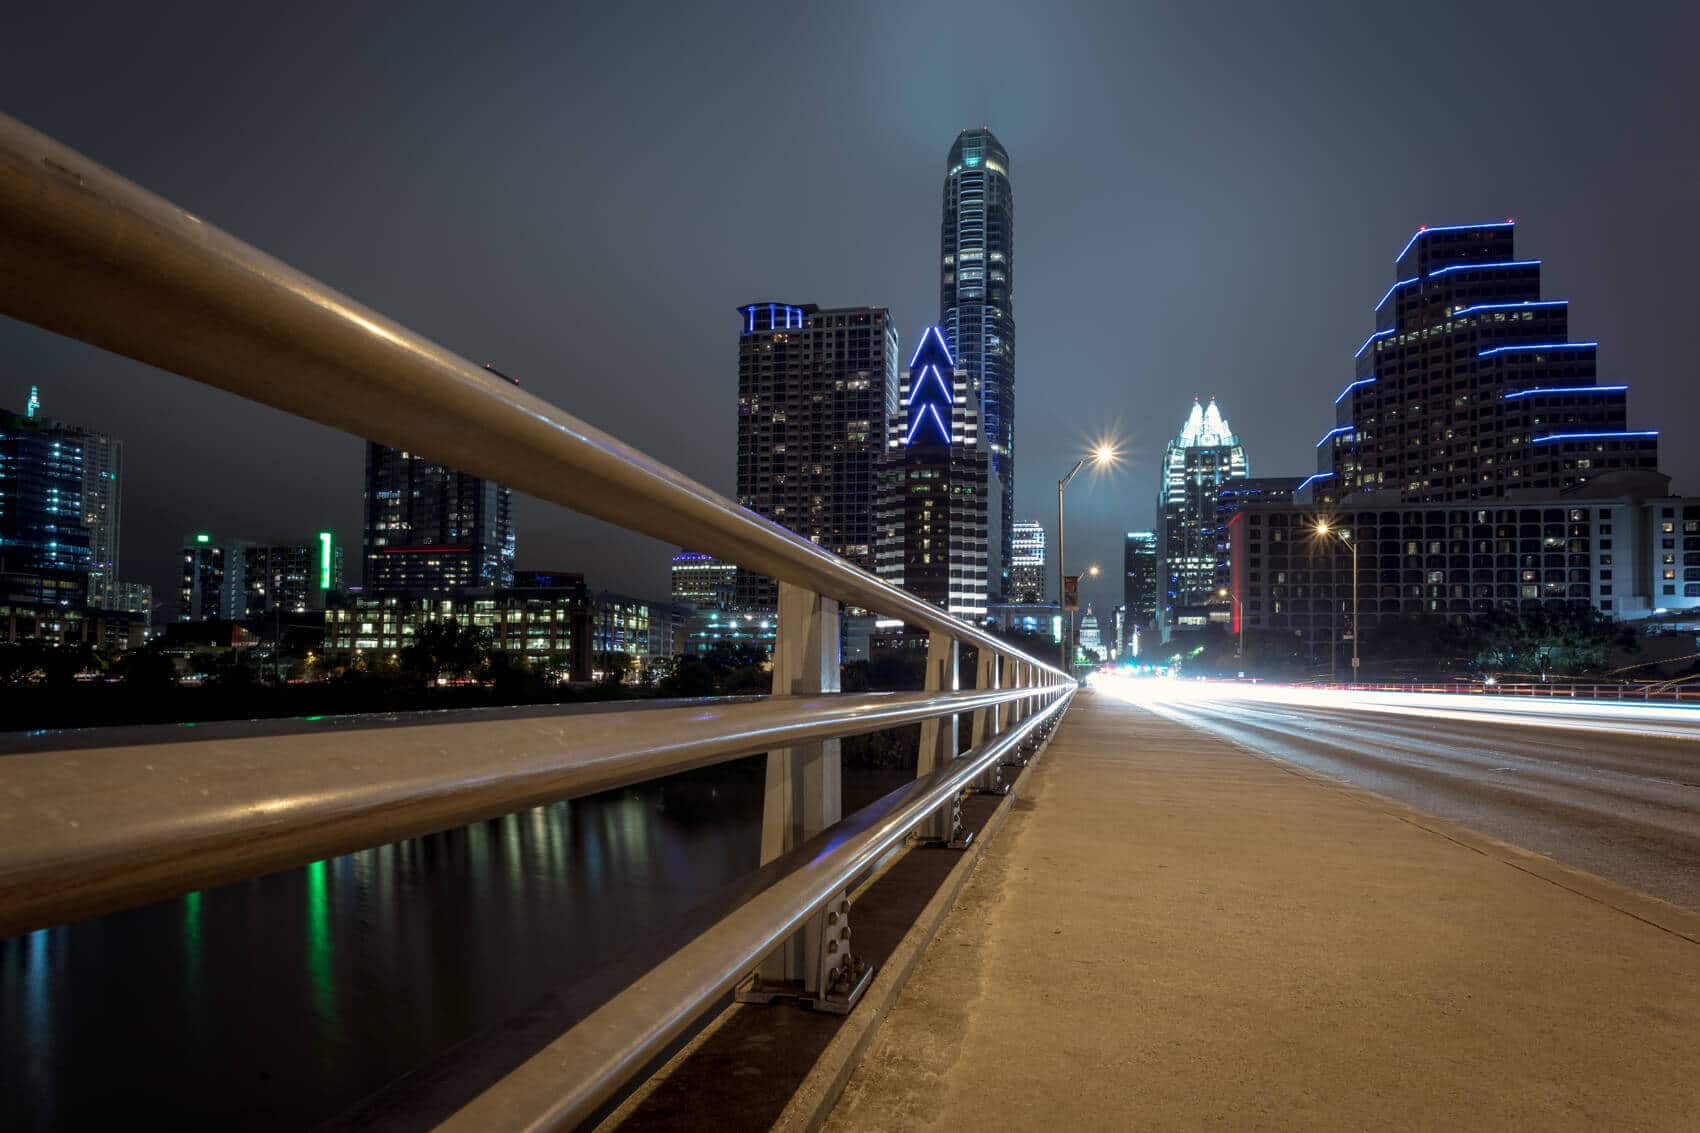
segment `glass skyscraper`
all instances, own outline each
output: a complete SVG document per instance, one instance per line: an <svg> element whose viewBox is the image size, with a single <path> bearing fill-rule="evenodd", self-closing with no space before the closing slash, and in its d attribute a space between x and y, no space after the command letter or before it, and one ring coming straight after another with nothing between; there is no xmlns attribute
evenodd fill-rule
<svg viewBox="0 0 1700 1133"><path fill-rule="evenodd" d="M1195 401L1185 424L1165 451L1157 508L1161 530L1159 580L1163 586L1161 616L1165 632L1174 625L1175 609L1212 604L1227 554L1222 544L1217 517L1218 492L1226 482L1248 476L1247 454L1212 399L1206 407Z"/></svg>
<svg viewBox="0 0 1700 1133"><path fill-rule="evenodd" d="M991 580L991 589L998 597L1010 593L1009 564L1013 563L1015 339L1013 307L1013 207L1008 152L985 127L961 131L948 153L941 234L940 322L949 350L979 401L979 417L994 471L1001 482L1001 522L988 538L998 548L997 561L1004 564L998 578Z"/></svg>

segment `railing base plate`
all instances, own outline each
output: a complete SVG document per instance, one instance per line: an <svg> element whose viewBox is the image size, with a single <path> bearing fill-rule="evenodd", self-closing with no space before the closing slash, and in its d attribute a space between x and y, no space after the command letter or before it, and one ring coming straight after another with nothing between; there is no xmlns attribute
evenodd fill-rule
<svg viewBox="0 0 1700 1133"><path fill-rule="evenodd" d="M782 1000L792 1001L813 1011L841 1015L848 1014L870 986L878 965L864 964L858 979L845 993L818 996L804 989L802 981L769 981L754 973L734 992L734 1000L740 1003L766 1005Z"/></svg>

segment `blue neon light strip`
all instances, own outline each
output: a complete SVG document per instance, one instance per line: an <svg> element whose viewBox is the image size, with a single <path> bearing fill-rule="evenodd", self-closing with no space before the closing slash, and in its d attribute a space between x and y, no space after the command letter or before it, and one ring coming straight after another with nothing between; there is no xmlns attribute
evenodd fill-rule
<svg viewBox="0 0 1700 1133"><path fill-rule="evenodd" d="M1652 438L1659 436L1658 430L1639 431L1554 434L1531 438L1529 444L1536 444L1568 440L1607 439L1629 439Z"/></svg>
<svg viewBox="0 0 1700 1133"><path fill-rule="evenodd" d="M947 404L954 405L954 396L949 386L944 381L936 366L930 364L923 368L919 381L915 382L906 405L913 405L922 388L925 384L928 374L932 375L937 381L944 395Z"/></svg>
<svg viewBox="0 0 1700 1133"><path fill-rule="evenodd" d="M908 436L904 442L906 446L913 443L922 424L930 417L939 430L942 443L949 444L951 440L950 432L943 422L935 405L927 404L917 414Z"/></svg>
<svg viewBox="0 0 1700 1133"><path fill-rule="evenodd" d="M929 336L936 337L945 355L947 363L954 370L954 360L950 353L948 346L936 324L927 328L921 337L908 366L913 368Z"/></svg>
<svg viewBox="0 0 1700 1133"><path fill-rule="evenodd" d="M1463 231L1514 226L1514 222L1496 222L1480 224L1444 226L1419 228L1401 250L1395 259L1395 265L1419 238L1434 233L1454 231Z"/></svg>
<svg viewBox="0 0 1700 1133"><path fill-rule="evenodd" d="M1473 263L1452 265L1440 268L1428 273L1427 278L1433 278L1456 271L1462 271L1483 270L1518 267L1539 266L1543 261L1537 260L1490 263Z"/></svg>
<svg viewBox="0 0 1700 1133"><path fill-rule="evenodd" d="M1628 385L1609 385L1603 386L1554 387L1539 387L1503 394L1504 401L1532 396L1551 394L1586 394L1627 392Z"/></svg>
<svg viewBox="0 0 1700 1133"><path fill-rule="evenodd" d="M1402 287L1419 281L1420 277L1413 277L1408 279L1398 281L1390 287L1374 307L1374 311L1378 312L1388 299L1397 290Z"/></svg>
<svg viewBox="0 0 1700 1133"><path fill-rule="evenodd" d="M1330 440L1330 439L1343 433L1350 433L1354 431L1354 426L1341 426L1330 430L1318 441L1314 447L1319 448Z"/></svg>
<svg viewBox="0 0 1700 1133"><path fill-rule="evenodd" d="M1598 342L1591 341L1576 343L1555 343L1516 345L1493 348L1478 353L1478 357L1486 357L1506 352L1519 352L1561 349L1589 349L1598 347Z"/></svg>
<svg viewBox="0 0 1700 1133"><path fill-rule="evenodd" d="M1353 358L1359 358L1368 347L1377 340L1398 333L1395 329L1373 332L1358 349Z"/></svg>
<svg viewBox="0 0 1700 1133"><path fill-rule="evenodd" d="M1552 300L1550 301L1528 301L1505 303L1480 304L1453 311L1451 317L1455 318L1481 311L1522 309L1527 308L1541 308L1568 305L1568 300Z"/></svg>
<svg viewBox="0 0 1700 1133"><path fill-rule="evenodd" d="M1331 472L1319 472L1307 478L1298 485L1294 490L1295 494L1311 484L1313 482L1320 479L1333 478L1335 474Z"/></svg>
<svg viewBox="0 0 1700 1133"><path fill-rule="evenodd" d="M1369 384L1373 384L1378 380L1372 376L1362 379L1356 380L1348 384L1334 400L1334 404L1338 405L1353 389Z"/></svg>

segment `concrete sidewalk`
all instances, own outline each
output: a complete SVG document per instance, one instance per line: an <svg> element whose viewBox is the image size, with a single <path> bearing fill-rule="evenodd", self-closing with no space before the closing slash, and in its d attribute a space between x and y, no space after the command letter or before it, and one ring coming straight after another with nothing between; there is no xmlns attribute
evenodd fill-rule
<svg viewBox="0 0 1700 1133"><path fill-rule="evenodd" d="M1244 750L1102 695L1085 691L902 996L833 1113L828 1129L1465 1128L1700 1129L1700 916Z"/></svg>

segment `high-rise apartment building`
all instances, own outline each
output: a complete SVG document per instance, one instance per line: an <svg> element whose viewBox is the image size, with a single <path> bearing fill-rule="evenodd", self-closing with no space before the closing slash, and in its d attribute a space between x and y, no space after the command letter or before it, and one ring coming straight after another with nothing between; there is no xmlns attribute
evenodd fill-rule
<svg viewBox="0 0 1700 1133"><path fill-rule="evenodd" d="M1196 400L1179 434L1167 446L1162 463L1162 480L1157 501L1161 592L1158 612L1165 631L1173 622L1175 608L1209 605L1214 601L1220 578L1226 577L1226 556L1217 520L1218 493L1227 482L1245 478L1249 471L1245 451L1213 400L1203 407Z"/></svg>
<svg viewBox="0 0 1700 1133"><path fill-rule="evenodd" d="M941 228L940 321L948 347L977 397L982 433L1001 490L999 526L992 532L1001 564L1014 567L1015 328L1013 306L1013 203L1007 151L988 128L962 130L948 152ZM1001 574L991 584L994 598L1009 592L1010 578Z"/></svg>
<svg viewBox="0 0 1700 1133"><path fill-rule="evenodd" d="M1375 329L1356 352L1354 376L1335 400L1334 421L1317 443L1317 473L1308 482L1313 500L1336 499L1355 491L1393 490L1408 502L1441 502L1495 497L1518 488L1560 492L1611 469L1656 469L1657 433L1628 429L1626 385L1600 383L1596 377L1597 342L1570 340L1568 300L1541 297L1541 260L1516 258L1513 222L1420 229L1395 257L1395 280L1374 307Z"/></svg>
<svg viewBox="0 0 1700 1133"><path fill-rule="evenodd" d="M1124 545L1124 631L1118 638L1118 647L1127 651L1132 632L1143 632L1154 623L1159 604L1158 534L1153 531L1134 531L1126 533Z"/></svg>
<svg viewBox="0 0 1700 1133"><path fill-rule="evenodd" d="M307 541L250 545L245 548L244 579L246 590L246 617L298 613L326 608L328 596L345 589L343 548L331 531L323 531Z"/></svg>
<svg viewBox="0 0 1700 1133"><path fill-rule="evenodd" d="M345 588L343 552L332 531L321 531L308 540L264 543L238 539L221 539L203 531L184 538L179 593L179 621L220 620L238 621L325 609L330 599Z"/></svg>
<svg viewBox="0 0 1700 1133"><path fill-rule="evenodd" d="M179 621L240 620L247 616L247 588L246 577L247 551L253 545L244 541L215 539L211 533L201 532L185 537L182 550L182 565L179 589Z"/></svg>
<svg viewBox="0 0 1700 1133"><path fill-rule="evenodd" d="M979 429L978 408L967 373L956 367L938 327L930 327L922 336L899 394L901 402L891 433L885 490L879 516L881 535L879 573L888 580L966 620L978 622L986 617L990 582L1001 575L994 535L1001 517L1002 492Z"/></svg>
<svg viewBox="0 0 1700 1133"><path fill-rule="evenodd" d="M1013 526L1013 555L1010 567L1010 585L1009 598L1012 603L1029 604L1041 602L1046 591L1047 573L1046 534L1041 524L1030 521L1018 521Z"/></svg>
<svg viewBox="0 0 1700 1133"><path fill-rule="evenodd" d="M881 463L889 424L898 407L898 334L887 309L870 307L822 309L812 305L753 303L740 308L737 491L739 503L866 569L874 570ZM773 580L740 570L734 602L742 610L774 609L777 601Z"/></svg>
<svg viewBox="0 0 1700 1133"><path fill-rule="evenodd" d="M447 467L410 452L368 442L366 462L363 541L365 590L372 592L448 593L471 587L512 585L516 549L511 488Z"/></svg>

